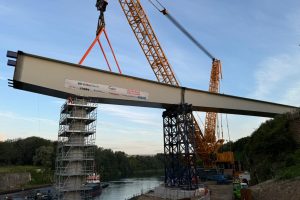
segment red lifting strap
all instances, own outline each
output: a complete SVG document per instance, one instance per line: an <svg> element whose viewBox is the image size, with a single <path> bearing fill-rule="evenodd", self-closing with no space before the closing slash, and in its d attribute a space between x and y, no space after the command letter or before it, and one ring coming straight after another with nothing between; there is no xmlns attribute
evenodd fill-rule
<svg viewBox="0 0 300 200"><path fill-rule="evenodd" d="M104 29L101 29L100 31L90 46L84 55L79 62L80 66L82 64L92 49L96 43Z"/></svg>
<svg viewBox="0 0 300 200"><path fill-rule="evenodd" d="M104 28L104 33L106 38L111 50L115 61L118 68L119 73L122 74L122 72L120 68L117 60L113 49L107 34Z"/></svg>
<svg viewBox="0 0 300 200"><path fill-rule="evenodd" d="M119 73L122 74L122 72L119 65L117 60L113 49L107 34L104 28L102 28L92 43L83 56L79 62L80 65L84 62L86 58L89 54L91 50L92 50L96 43L97 41L99 45L106 62L108 67L111 72L112 70L109 63L103 47L100 41L100 36L104 31L105 37L109 45L110 49L112 53L118 69Z"/></svg>
<svg viewBox="0 0 300 200"><path fill-rule="evenodd" d="M104 50L102 45L99 39L97 40L103 55L104 55L104 57L110 71L112 71L109 63Z"/></svg>

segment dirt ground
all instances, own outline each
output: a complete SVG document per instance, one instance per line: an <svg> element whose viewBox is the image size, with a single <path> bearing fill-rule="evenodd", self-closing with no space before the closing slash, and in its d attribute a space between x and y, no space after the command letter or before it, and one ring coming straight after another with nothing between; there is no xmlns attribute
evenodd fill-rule
<svg viewBox="0 0 300 200"><path fill-rule="evenodd" d="M268 199L277 200L299 200L300 198L300 177L290 180L280 181L274 180L270 180L251 187L250 187L252 195L252 199L255 200L270 200Z"/></svg>
<svg viewBox="0 0 300 200"><path fill-rule="evenodd" d="M142 196L136 197L130 200L163 200L163 198L151 197L152 196L143 195Z"/></svg>
<svg viewBox="0 0 300 200"><path fill-rule="evenodd" d="M232 189L232 184L224 185L219 185L214 182L205 182L207 183L203 183L208 186L208 187L211 191L211 200L232 200L232 193L233 187ZM141 196L133 198L135 200L163 200L163 198L160 198L149 196L146 194Z"/></svg>
<svg viewBox="0 0 300 200"><path fill-rule="evenodd" d="M223 185L219 185L214 182L207 182L204 184L206 184L211 192L211 200L232 200L232 194L233 188L232 184Z"/></svg>

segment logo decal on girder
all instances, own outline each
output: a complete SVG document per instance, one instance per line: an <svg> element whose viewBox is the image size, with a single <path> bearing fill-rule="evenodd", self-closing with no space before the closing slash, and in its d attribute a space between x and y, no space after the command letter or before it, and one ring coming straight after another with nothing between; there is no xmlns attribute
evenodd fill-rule
<svg viewBox="0 0 300 200"><path fill-rule="evenodd" d="M133 89L130 89L122 88L114 86L99 84L86 82L82 81L65 79L65 88L73 89L78 90L90 92L106 93L107 94L118 95L136 98L142 100L147 100L149 97L149 93Z"/></svg>

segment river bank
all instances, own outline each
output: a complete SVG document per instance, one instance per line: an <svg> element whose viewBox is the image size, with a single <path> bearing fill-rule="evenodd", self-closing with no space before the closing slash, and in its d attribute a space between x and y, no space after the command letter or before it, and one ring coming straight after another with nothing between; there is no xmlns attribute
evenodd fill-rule
<svg viewBox="0 0 300 200"><path fill-rule="evenodd" d="M129 199L136 196L147 193L150 190L160 185L162 182L159 177L149 177L145 178L127 178L114 181L106 182L110 185L107 188L103 189L101 196L93 198L95 200L120 200ZM0 195L0 199L5 199L7 196L15 200L22 200L35 194L38 193L46 194L55 198L56 194L54 189L51 185L51 187L46 187L24 190L15 191L12 193L4 194Z"/></svg>
<svg viewBox="0 0 300 200"><path fill-rule="evenodd" d="M208 196L202 197L203 200L205 199L216 200L232 200L232 194L233 188L232 184L228 184L224 185L218 184L214 181L209 181L207 182L202 182L203 186L208 188L210 192L209 198ZM163 197L161 198L154 195L153 196L153 191L147 192L149 193L139 195L130 199L131 200L161 200L166 199ZM198 197L193 197L189 199L196 199L200 197Z"/></svg>
<svg viewBox="0 0 300 200"><path fill-rule="evenodd" d="M33 190L43 188L50 187L53 185L51 184L43 184L41 185L27 186L23 188L19 188L11 190L7 190L3 191L0 192L0 195L10 194L12 193L16 193L20 192Z"/></svg>
<svg viewBox="0 0 300 200"><path fill-rule="evenodd" d="M158 186L162 183L162 180L158 177L147 177L142 178L129 178L121 179L117 181L113 181L109 182L109 187L103 190L102 195L95 199L98 200L120 200L129 199L135 196L140 196L138 195L144 194L148 192L152 189Z"/></svg>

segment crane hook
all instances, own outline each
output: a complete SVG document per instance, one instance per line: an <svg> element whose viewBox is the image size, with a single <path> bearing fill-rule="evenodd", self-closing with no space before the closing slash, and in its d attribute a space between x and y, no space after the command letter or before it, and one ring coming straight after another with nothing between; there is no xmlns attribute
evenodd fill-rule
<svg viewBox="0 0 300 200"><path fill-rule="evenodd" d="M106 0L97 0L96 5L97 10L101 12L100 13L98 20L96 35L98 35L101 29L103 29L105 26L104 13L106 10L107 4L108 6L108 1Z"/></svg>

